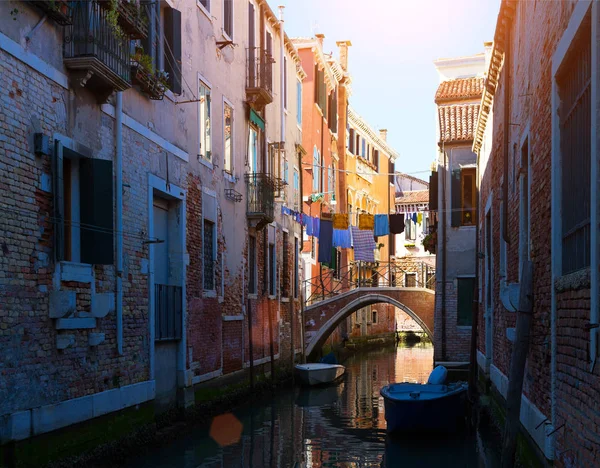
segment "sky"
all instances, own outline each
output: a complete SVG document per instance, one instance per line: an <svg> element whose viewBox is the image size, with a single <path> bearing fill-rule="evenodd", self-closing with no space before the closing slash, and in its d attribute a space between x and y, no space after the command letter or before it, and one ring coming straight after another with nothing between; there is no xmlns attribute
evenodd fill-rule
<svg viewBox="0 0 600 468"><path fill-rule="evenodd" d="M317 33L325 34L324 51L338 56L336 41L349 39L353 42L349 52L349 66L352 82L351 106L375 129L388 128L388 142L400 155L395 169L427 180L430 166L435 157L436 139L436 117L434 99L439 80L433 61L440 58L465 56L483 52L483 43L493 39L500 0L367 0L268 0L274 12L280 4L285 6L285 28L289 37L310 37Z"/></svg>

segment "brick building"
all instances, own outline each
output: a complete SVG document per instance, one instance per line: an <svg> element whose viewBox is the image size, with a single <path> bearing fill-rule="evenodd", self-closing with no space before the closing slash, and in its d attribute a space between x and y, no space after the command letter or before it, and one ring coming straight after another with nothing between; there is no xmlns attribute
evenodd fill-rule
<svg viewBox="0 0 600 468"><path fill-rule="evenodd" d="M482 374L491 381L493 393L502 402L506 398L522 263L527 259L533 263L533 319L521 402L521 426L539 452L558 466L596 467L600 447L598 406L600 382L600 370L596 364L598 357L599 214L598 103L598 2L512 2L502 1L493 44L487 55L487 76L473 147L478 154L479 204L479 231L480 273L478 362Z"/></svg>
<svg viewBox="0 0 600 468"><path fill-rule="evenodd" d="M273 357L278 368L290 367L301 346L299 294L301 233L299 217L292 211L300 199L299 171L302 136L298 95L304 75L297 51L283 31L283 25L264 0L229 3L163 0L146 4L118 3L117 27L109 18L112 2L59 2L59 9L46 2L0 4L0 72L6 84L0 91L0 178L2 254L0 268L0 443L14 442L122 410L137 420L169 407L193 405L195 388L205 381L245 370L251 362L263 368Z"/></svg>
<svg viewBox="0 0 600 468"><path fill-rule="evenodd" d="M437 202L436 295L435 348L435 361L453 364L466 364L469 360L469 348L472 318L472 300L475 284L475 251L476 229L475 220L476 198L476 155L471 148L482 96L485 55L481 53L473 56L436 60L435 65L440 77L440 84L434 97L437 108L437 137L438 148L437 169L433 175L437 176L438 198Z"/></svg>

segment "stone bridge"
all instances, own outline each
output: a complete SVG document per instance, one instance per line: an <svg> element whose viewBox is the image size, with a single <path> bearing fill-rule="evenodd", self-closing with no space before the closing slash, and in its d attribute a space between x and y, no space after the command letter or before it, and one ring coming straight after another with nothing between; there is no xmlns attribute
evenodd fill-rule
<svg viewBox="0 0 600 468"><path fill-rule="evenodd" d="M356 311L366 306L378 303L385 303L390 304L404 311L420 325L433 342L435 297L435 292L427 288L415 287L366 287L358 287L306 306L304 312L305 348L307 356L320 349L329 336L342 321Z"/></svg>

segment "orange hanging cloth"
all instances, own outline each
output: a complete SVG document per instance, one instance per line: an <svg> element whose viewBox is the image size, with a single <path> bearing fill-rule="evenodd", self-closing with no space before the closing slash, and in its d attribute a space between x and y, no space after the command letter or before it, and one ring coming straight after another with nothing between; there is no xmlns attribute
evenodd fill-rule
<svg viewBox="0 0 600 468"><path fill-rule="evenodd" d="M333 228L335 229L344 230L348 230L349 228L349 215L347 214L334 214L333 217Z"/></svg>
<svg viewBox="0 0 600 468"><path fill-rule="evenodd" d="M370 214L360 214L359 217L359 229L362 230L368 230L373 231L374 229L374 215Z"/></svg>

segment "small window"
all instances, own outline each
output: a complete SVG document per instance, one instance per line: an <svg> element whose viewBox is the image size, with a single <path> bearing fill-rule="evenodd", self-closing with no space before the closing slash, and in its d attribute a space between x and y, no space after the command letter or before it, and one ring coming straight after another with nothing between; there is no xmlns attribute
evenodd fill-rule
<svg viewBox="0 0 600 468"><path fill-rule="evenodd" d="M476 170L473 168L461 170L462 202L462 225L473 225L474 223L476 200L475 201L476 193L476 184L475 186Z"/></svg>
<svg viewBox="0 0 600 468"><path fill-rule="evenodd" d="M457 326L472 326L472 316L474 295L475 278L457 278L458 288L457 313Z"/></svg>
<svg viewBox="0 0 600 468"><path fill-rule="evenodd" d="M355 154L355 132L353 128L350 128L348 132L348 150L351 154Z"/></svg>
<svg viewBox="0 0 600 468"><path fill-rule="evenodd" d="M319 188L320 186L319 181L320 169L320 155L315 145L313 152L313 192L319 192Z"/></svg>
<svg viewBox="0 0 600 468"><path fill-rule="evenodd" d="M223 26L224 32L228 37L229 39L233 39L233 0L224 0L223 9ZM207 0L205 1L211 1Z"/></svg>
<svg viewBox="0 0 600 468"><path fill-rule="evenodd" d="M416 273L406 273L405 276L405 287L415 287L417 286L416 281Z"/></svg>
<svg viewBox="0 0 600 468"><path fill-rule="evenodd" d="M405 222L405 240L415 240L416 238L416 227L410 216L407 216Z"/></svg>
<svg viewBox="0 0 600 468"><path fill-rule="evenodd" d="M215 262L216 258L215 251L215 223L204 219L203 240L203 260L204 282L204 290L215 290Z"/></svg>
<svg viewBox="0 0 600 468"><path fill-rule="evenodd" d="M300 127L302 124L302 83L299 79L297 82L297 123Z"/></svg>
<svg viewBox="0 0 600 468"><path fill-rule="evenodd" d="M248 265L248 286L249 294L257 294L257 267L256 244L256 237L252 236L249 236L249 242Z"/></svg>
<svg viewBox="0 0 600 468"><path fill-rule="evenodd" d="M198 0L199 2L204 8L207 12L210 12L210 8L211 0Z"/></svg>
<svg viewBox="0 0 600 468"><path fill-rule="evenodd" d="M316 248L315 237L313 236L311 236L311 259L313 259L313 261L316 257Z"/></svg>
<svg viewBox="0 0 600 468"><path fill-rule="evenodd" d="M276 256L275 245L269 242L268 250L268 254L269 268L268 266L269 274L269 296L276 296L276 277L277 279L276 271L277 265L276 260Z"/></svg>
<svg viewBox="0 0 600 468"><path fill-rule="evenodd" d="M300 259L299 252L299 241L296 236L294 239L294 298L298 298L299 282L299 263Z"/></svg>
<svg viewBox="0 0 600 468"><path fill-rule="evenodd" d="M283 73L284 74L283 79L283 85L284 109L288 109L287 96L287 57L284 56Z"/></svg>
<svg viewBox="0 0 600 468"><path fill-rule="evenodd" d="M202 82L199 82L199 132L200 136L199 153L203 159L209 162L212 162L211 148L211 91L209 87Z"/></svg>
<svg viewBox="0 0 600 468"><path fill-rule="evenodd" d="M300 210L300 201L299 180L299 173L298 169L294 169L293 180L293 188L294 204L294 208L296 211Z"/></svg>
<svg viewBox="0 0 600 468"><path fill-rule="evenodd" d="M232 174L233 154L233 143L234 139L233 132L233 109L226 101L224 104L224 170Z"/></svg>
<svg viewBox="0 0 600 468"><path fill-rule="evenodd" d="M283 232L283 244L282 246L283 250L282 267L283 271L282 282L282 297L289 297L290 286L289 267L289 235L287 232Z"/></svg>
<svg viewBox="0 0 600 468"><path fill-rule="evenodd" d="M378 311L374 310L372 312L372 324L377 324L378 322L377 312Z"/></svg>

